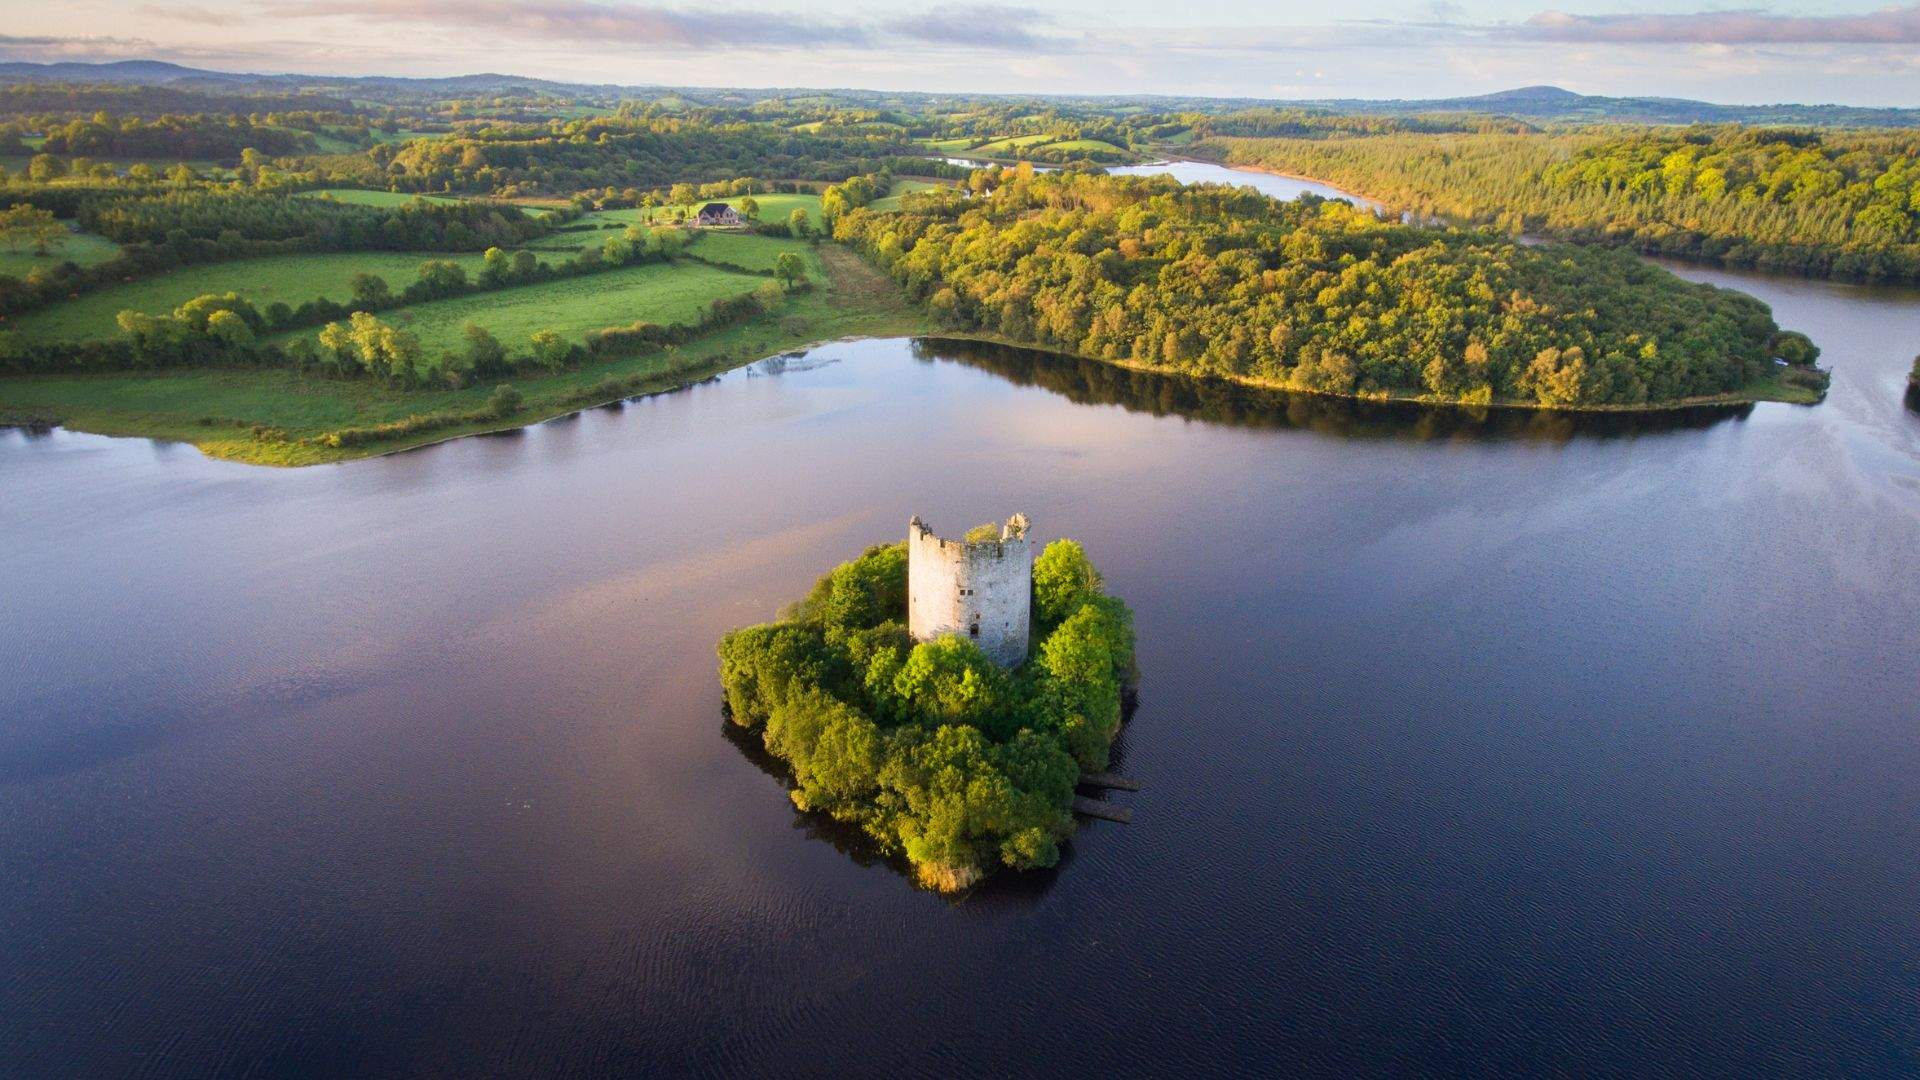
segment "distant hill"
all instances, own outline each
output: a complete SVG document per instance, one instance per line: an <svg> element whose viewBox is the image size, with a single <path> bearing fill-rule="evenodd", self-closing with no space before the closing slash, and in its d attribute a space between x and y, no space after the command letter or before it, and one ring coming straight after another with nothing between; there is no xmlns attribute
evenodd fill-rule
<svg viewBox="0 0 1920 1080"><path fill-rule="evenodd" d="M1750 106L1718 104L1687 99L1656 97L1612 97L1580 94L1545 84L1474 96L1433 99L1324 99L1294 103L1341 112L1379 114L1473 113L1565 122L1598 121L1663 124L1722 123L1911 127L1920 126L1920 109L1874 108L1832 105L1779 104Z"/></svg>
<svg viewBox="0 0 1920 1080"><path fill-rule="evenodd" d="M1727 105L1678 98L1588 96L1554 86L1530 86L1481 95L1430 99L1329 99L1295 100L1189 97L1161 95L1074 95L936 94L838 89L781 88L756 90L570 83L491 73L436 78L311 76L294 74L235 74L192 68L161 61L133 60L108 63L0 63L0 83L25 81L111 83L170 86L210 92L247 93L317 92L392 102L448 96L555 96L610 105L620 99L682 99L698 104L744 106L763 99L811 96L869 108L987 99L1072 102L1099 110L1138 109L1221 112L1261 105L1299 106L1353 114L1395 115L1456 113L1511 117L1537 121L1668 124L1725 123L1843 126L1920 127L1920 109L1859 107L1821 104Z"/></svg>
<svg viewBox="0 0 1920 1080"><path fill-rule="evenodd" d="M144 85L160 85L182 81L245 83L264 78L260 76L236 75L191 68L167 62L143 60L131 60L105 63L60 62L54 63L0 62L0 80L139 84Z"/></svg>

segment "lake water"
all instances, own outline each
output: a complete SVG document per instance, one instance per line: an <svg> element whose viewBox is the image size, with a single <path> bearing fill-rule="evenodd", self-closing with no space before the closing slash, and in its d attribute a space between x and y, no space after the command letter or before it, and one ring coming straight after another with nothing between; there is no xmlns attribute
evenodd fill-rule
<svg viewBox="0 0 1920 1080"><path fill-rule="evenodd" d="M1174 160L1130 166L1108 167L1107 172L1116 175L1170 175L1184 183L1224 183L1253 188L1272 197L1284 200L1293 200L1304 194L1312 194L1324 198L1346 200L1361 208L1380 209L1381 203L1315 180L1285 176L1248 169L1232 169L1208 163L1186 160Z"/></svg>
<svg viewBox="0 0 1920 1080"><path fill-rule="evenodd" d="M1685 270L1754 292L1821 344L1836 373L1830 401L1633 421L1389 409L1240 393L1001 350L882 341L830 345L669 395L383 459L287 472L212 461L185 447L62 432L0 436L0 1075L712 1073L842 1075L1285 1071L1892 1074L1920 1070L1920 828L1920 416L1902 406L1901 379L1920 334L1920 293ZM855 842L791 810L779 779L722 722L712 645L727 628L763 619L861 546L900 538L912 514L950 531L1018 509L1042 537L1077 536L1137 613L1143 681L1118 766L1143 782L1131 825L1085 824L1057 872L1004 878L956 903L923 892Z"/></svg>

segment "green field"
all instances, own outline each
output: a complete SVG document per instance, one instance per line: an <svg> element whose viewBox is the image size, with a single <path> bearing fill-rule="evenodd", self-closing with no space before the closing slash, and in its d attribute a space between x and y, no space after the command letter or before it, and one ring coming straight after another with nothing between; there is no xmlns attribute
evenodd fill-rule
<svg viewBox="0 0 1920 1080"><path fill-rule="evenodd" d="M0 247L0 275L23 277L36 268L51 269L69 261L85 267L113 258L119 251L118 245L93 233L68 233L60 243L51 246L52 255L44 257L33 254L31 246L24 246L17 253Z"/></svg>
<svg viewBox="0 0 1920 1080"><path fill-rule="evenodd" d="M331 188L313 190L300 193L303 197L330 198L341 203L382 207L404 206L416 199L424 199L430 202L451 204L462 202L460 198L442 195L431 195L349 188Z"/></svg>
<svg viewBox="0 0 1920 1080"><path fill-rule="evenodd" d="M1124 148L1103 140L1085 139L1058 139L1050 135L1039 134L1003 137L973 147L974 138L963 138L928 141L925 145L937 152L959 156L977 155L1006 159L1019 157L1021 152L1042 146L1072 152L1125 157L1128 153Z"/></svg>
<svg viewBox="0 0 1920 1080"><path fill-rule="evenodd" d="M870 204L872 209L883 212L898 209L903 196L910 193L934 189L942 185L925 181L896 179L891 186L888 195Z"/></svg>
<svg viewBox="0 0 1920 1080"><path fill-rule="evenodd" d="M1017 150L1039 144L1051 142L1053 136L1041 134L1012 136L995 140L975 148L975 152L993 155L1004 155Z"/></svg>
<svg viewBox="0 0 1920 1080"><path fill-rule="evenodd" d="M636 322L693 323L713 300L748 293L768 283L766 279L687 261L673 264L646 264L584 276L424 303L382 312L381 320L417 334L430 357L461 346L463 327L470 322L486 327L513 352L523 352L528 339L537 331L552 330L576 341L592 330ZM297 336L311 336L318 331L306 329L271 339L283 344Z"/></svg>
<svg viewBox="0 0 1920 1080"><path fill-rule="evenodd" d="M820 195L812 193L770 193L752 195L759 207L758 220L765 222L785 222L795 208L805 209L817 229L820 218ZM718 200L699 200L685 207L661 207L627 210L605 211L603 215L612 219L635 222L670 222L676 209L686 209L689 219L699 206L714 201L722 201L737 208L742 197L737 196Z"/></svg>
<svg viewBox="0 0 1920 1080"><path fill-rule="evenodd" d="M1127 152L1117 145L1102 140L1084 139L1073 139L1047 144L1049 149L1090 153L1105 153L1123 155Z"/></svg>
<svg viewBox="0 0 1920 1080"><path fill-rule="evenodd" d="M377 143L401 142L415 139L443 137L445 133L437 132L429 132L403 128L396 132L389 134L378 129L370 129L369 135Z"/></svg>
<svg viewBox="0 0 1920 1080"><path fill-rule="evenodd" d="M405 206L418 198L432 203L453 204L469 201L460 197L437 194L424 194L349 188L329 188L298 193L303 197L330 198L340 203L381 207ZM553 207L521 203L497 203L502 206L517 206L527 216L536 216Z"/></svg>
<svg viewBox="0 0 1920 1080"><path fill-rule="evenodd" d="M804 241L765 237L742 233L709 231L702 234L688 253L695 257L742 267L754 271L771 273L779 253L790 251L800 254L805 261L808 275L816 279L824 272L818 254L812 246Z"/></svg>
<svg viewBox="0 0 1920 1080"><path fill-rule="evenodd" d="M475 432L511 428L634 393L667 388L808 343L854 335L912 335L930 330L926 316L883 275L842 249L828 245L818 252L829 273L822 288L787 296L776 318L763 318L722 330L675 350L584 367L550 376L515 376L509 381L524 394L524 408L509 418L470 421L432 431L346 448L329 448L304 439L344 427L367 426L445 412L467 413L482 407L493 388L491 383L460 390L396 390L368 380L305 376L281 369L198 370L63 376L0 376L0 420L58 421L79 430L189 442L214 456L263 464L298 465L360 457ZM261 441L250 433L256 423L282 430L290 441ZM676 273L707 268L684 265L676 268L646 267ZM561 284L588 285L604 278L590 278ZM731 275L736 281L758 284L765 280Z"/></svg>
<svg viewBox="0 0 1920 1080"><path fill-rule="evenodd" d="M127 308L160 315L199 295L236 292L262 307L277 300L293 305L323 296L343 303L350 298L350 279L361 270L382 276L396 292L415 280L421 262L436 259L452 260L477 273L483 262L478 254L360 252L289 255L194 266L102 290L15 317L10 324L26 342L111 339L119 334L115 316Z"/></svg>

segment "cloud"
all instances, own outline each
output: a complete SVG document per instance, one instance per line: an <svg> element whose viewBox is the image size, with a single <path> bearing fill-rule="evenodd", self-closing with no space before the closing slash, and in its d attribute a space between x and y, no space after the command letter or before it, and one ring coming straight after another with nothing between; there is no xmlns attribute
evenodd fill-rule
<svg viewBox="0 0 1920 1080"><path fill-rule="evenodd" d="M431 25L448 29L475 28L551 42L668 46L681 49L871 47L900 42L995 49L1017 49L1035 47L1041 40L1026 27L1048 23L1048 17L1032 9L997 6L946 8L876 22L816 19L783 12L740 10L706 11L584 0L294 0L275 6L275 14L299 18L346 17L365 21Z"/></svg>
<svg viewBox="0 0 1920 1080"><path fill-rule="evenodd" d="M293 17L350 17L366 21L437 25L492 30L551 41L661 45L688 48L720 48L745 45L817 46L866 44L869 37L863 28L850 24L740 12L699 12L578 0L299 0L277 6L276 13Z"/></svg>
<svg viewBox="0 0 1920 1080"><path fill-rule="evenodd" d="M1516 35L1535 40L1613 44L1920 44L1920 6L1890 7L1864 14L1819 16L1785 15L1756 10L1739 10L1668 14L1575 15L1557 11L1541 12L1515 29Z"/></svg>
<svg viewBox="0 0 1920 1080"><path fill-rule="evenodd" d="M97 36L45 36L0 34L0 56L13 60L44 61L145 58L160 50L156 43L147 39Z"/></svg>
<svg viewBox="0 0 1920 1080"><path fill-rule="evenodd" d="M993 5L939 8L920 14L893 19L881 24L882 30L891 35L922 43L1010 50L1026 50L1055 47L1065 44L1061 38L1036 34L1032 28L1052 25L1055 21L1051 15L1033 9Z"/></svg>
<svg viewBox="0 0 1920 1080"><path fill-rule="evenodd" d="M210 26L229 26L243 23L246 18L236 13L218 11L204 7L189 5L165 6L149 3L139 9L141 14L158 19Z"/></svg>

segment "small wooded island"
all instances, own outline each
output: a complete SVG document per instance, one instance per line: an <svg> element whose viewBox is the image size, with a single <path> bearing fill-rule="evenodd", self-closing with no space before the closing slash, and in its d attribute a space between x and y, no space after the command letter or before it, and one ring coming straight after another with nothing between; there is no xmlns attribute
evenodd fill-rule
<svg viewBox="0 0 1920 1080"><path fill-rule="evenodd" d="M921 884L944 891L963 890L999 866L1022 869L1052 866L1075 826L1070 808L1081 772L1103 770L1121 720L1123 689L1135 679L1131 611L1106 593L1081 544L1060 538L1032 557L1025 518L1017 514L1004 525L981 525L959 540L942 540L915 517L906 543L877 546L828 573L778 621L732 631L719 642L720 673L732 722L761 731L766 749L791 767L794 805L858 826L886 852L905 857Z"/></svg>

